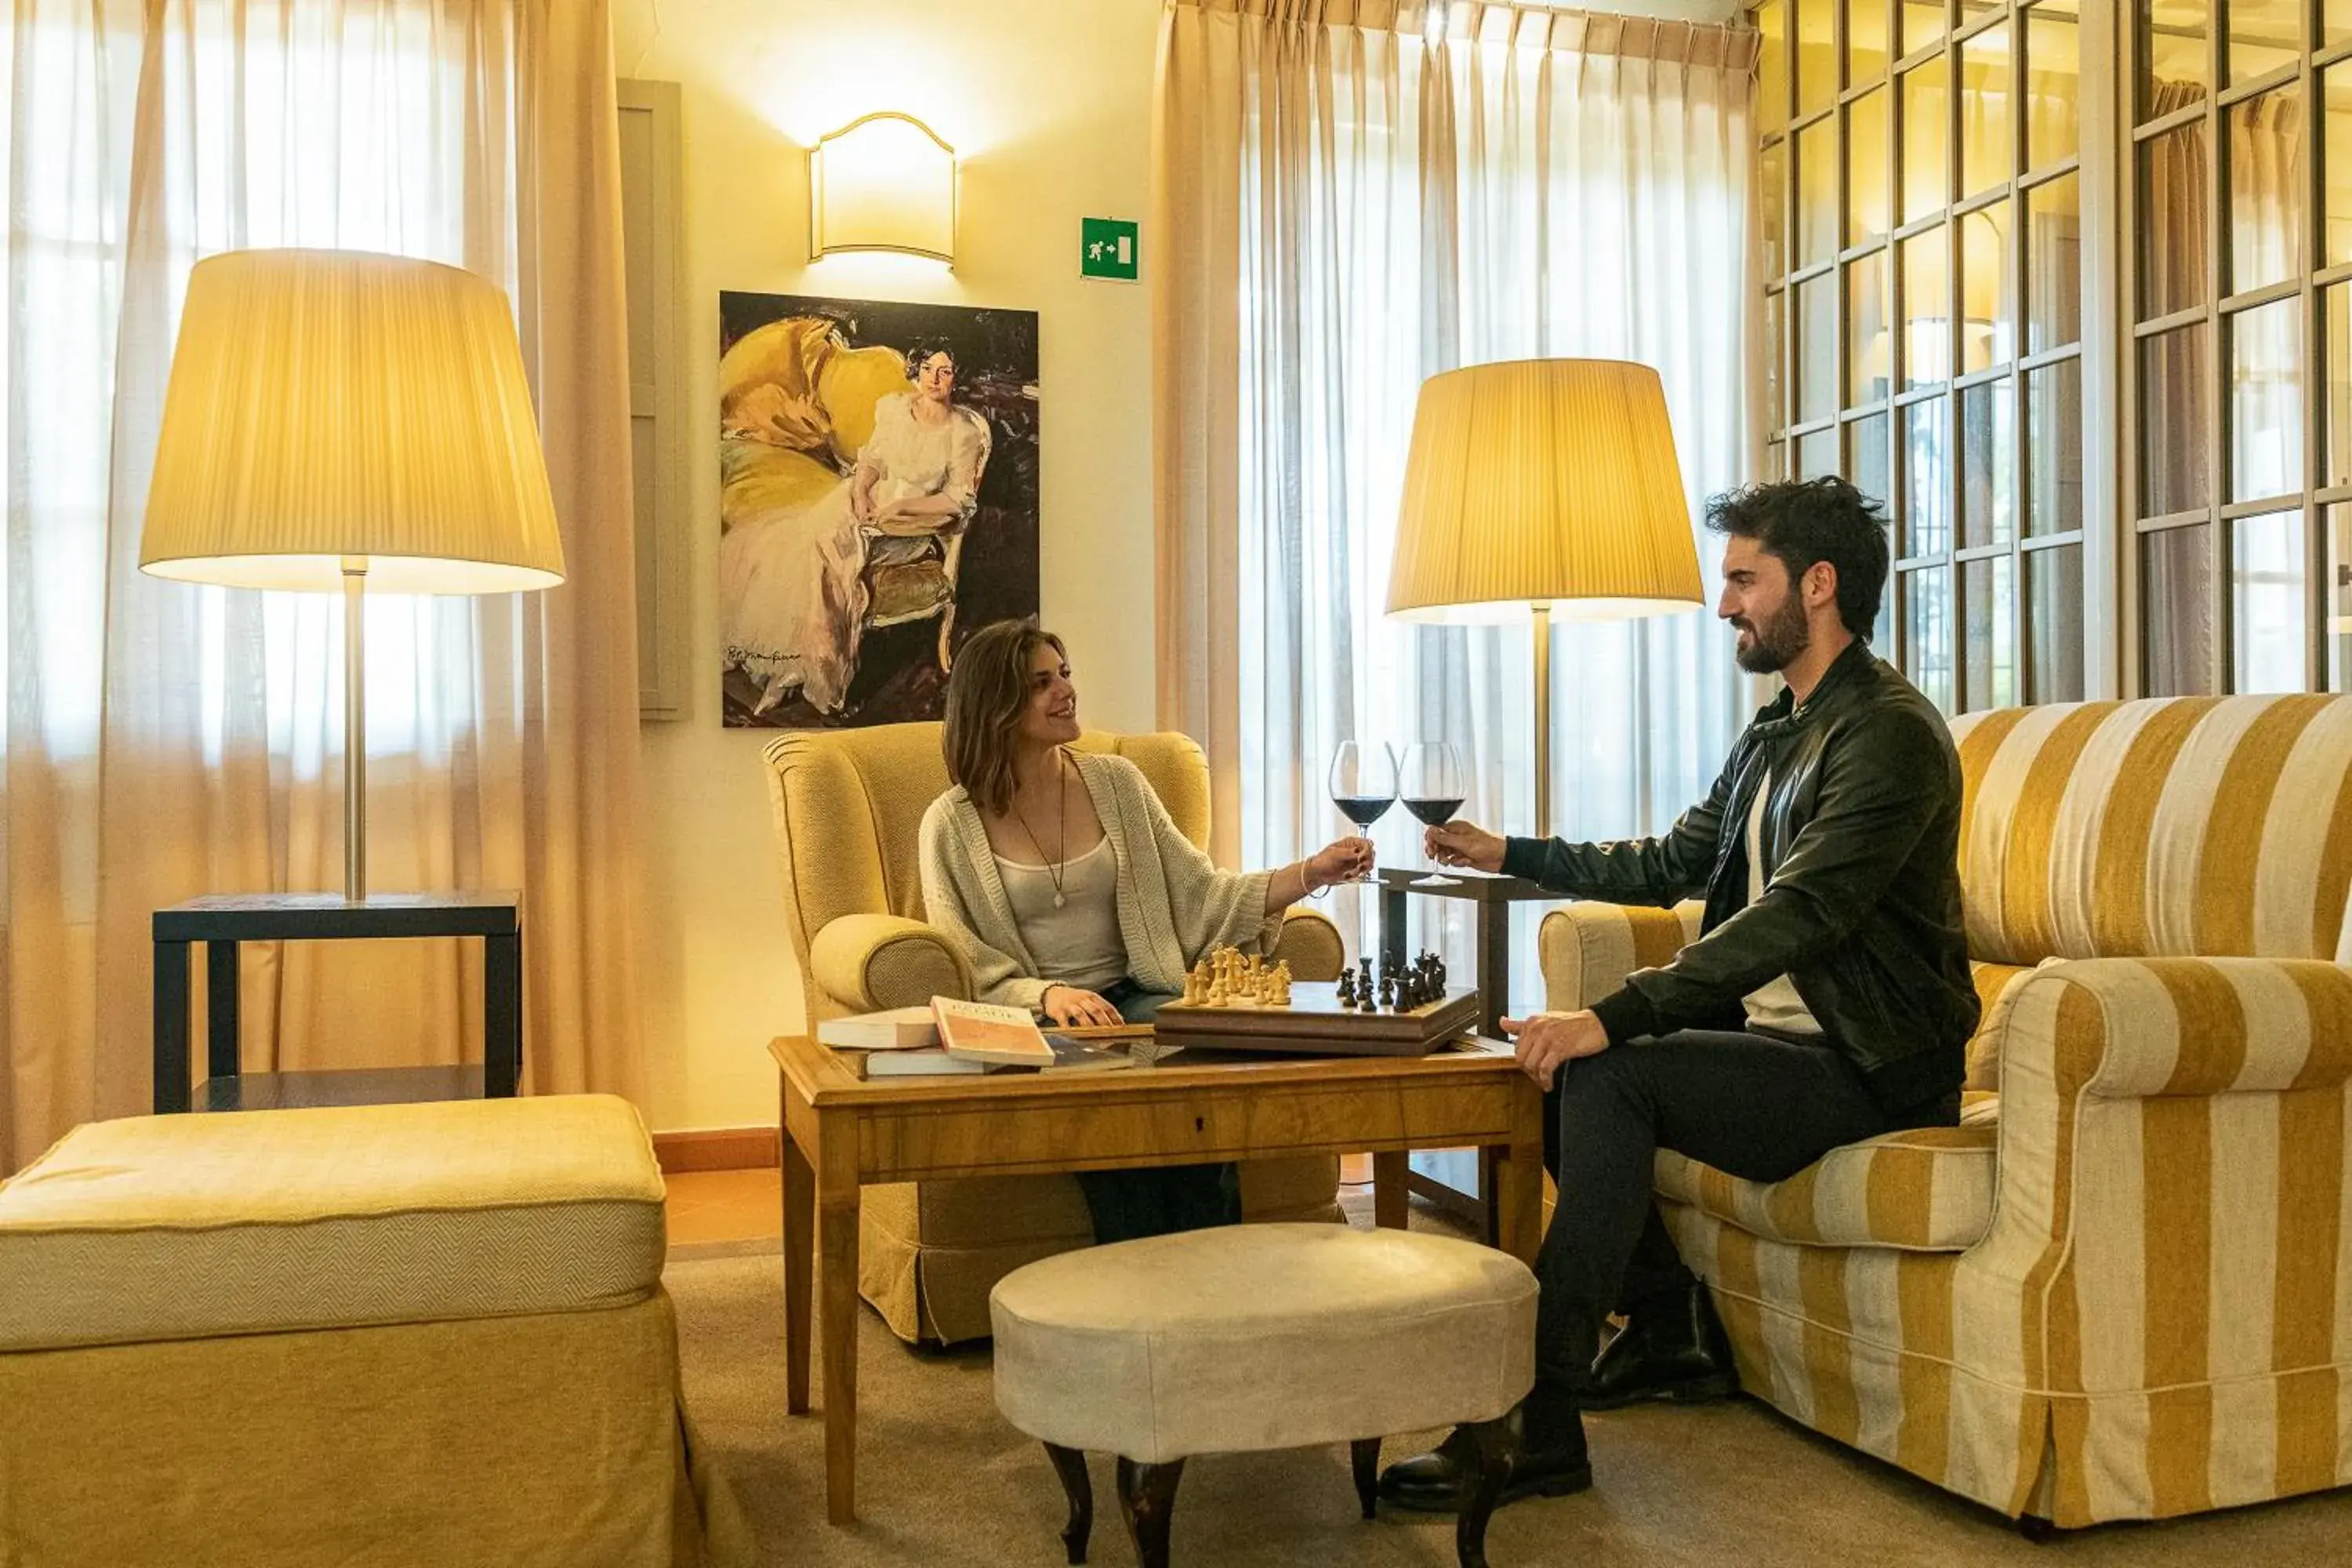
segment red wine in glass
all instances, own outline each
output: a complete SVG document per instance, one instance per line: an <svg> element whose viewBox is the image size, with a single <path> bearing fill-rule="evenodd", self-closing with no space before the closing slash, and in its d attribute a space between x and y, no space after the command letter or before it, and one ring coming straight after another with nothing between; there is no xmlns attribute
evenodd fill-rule
<svg viewBox="0 0 2352 1568"><path fill-rule="evenodd" d="M1416 743L1407 749L1402 770L1401 793L1408 810L1423 823L1434 826L1452 819L1466 797L1464 771L1454 748L1447 742ZM1415 886L1451 886L1456 879L1436 874L1415 882Z"/></svg>
<svg viewBox="0 0 2352 1568"><path fill-rule="evenodd" d="M1361 830L1369 830L1394 804L1398 792L1397 763L1393 752L1385 743L1365 743L1349 740L1341 743L1335 753L1327 782L1335 806Z"/></svg>

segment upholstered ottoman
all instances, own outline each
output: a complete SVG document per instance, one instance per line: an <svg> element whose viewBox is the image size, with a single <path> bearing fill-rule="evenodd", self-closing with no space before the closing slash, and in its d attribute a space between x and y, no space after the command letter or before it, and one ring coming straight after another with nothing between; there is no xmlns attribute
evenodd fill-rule
<svg viewBox="0 0 2352 1568"><path fill-rule="evenodd" d="M1013 1426L1043 1441L1069 1497L1068 1562L1084 1563L1093 1515L1086 1450L1115 1453L1120 1502L1144 1568L1166 1568L1173 1495L1188 1457L1349 1442L1363 1516L1372 1518L1381 1437L1452 1424L1475 1425L1486 1485L1458 1519L1457 1549L1463 1568L1483 1568L1485 1526L1508 1472L1513 1439L1502 1418L1532 1387L1537 1283L1527 1267L1500 1251L1443 1237L1319 1224L1242 1225L1097 1247L1032 1263L1000 1280L992 1295L996 1405Z"/></svg>
<svg viewBox="0 0 2352 1568"><path fill-rule="evenodd" d="M141 1568L168 1564L599 1564L656 1568L698 1561L702 1539L680 1428L675 1323L659 1279L666 1247L662 1180L639 1117L624 1100L571 1097L144 1118L81 1126L0 1189L0 1562Z"/></svg>

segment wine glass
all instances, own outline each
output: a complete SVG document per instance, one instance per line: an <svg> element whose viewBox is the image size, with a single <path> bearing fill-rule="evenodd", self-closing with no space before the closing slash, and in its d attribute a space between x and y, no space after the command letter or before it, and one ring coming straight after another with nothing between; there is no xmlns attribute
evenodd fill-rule
<svg viewBox="0 0 2352 1568"><path fill-rule="evenodd" d="M1406 749L1402 768L1402 798L1410 812L1426 825L1433 826L1451 820L1459 810L1466 795L1465 772L1455 747L1450 742L1416 742ZM1413 881L1413 887L1454 886L1460 879L1434 873Z"/></svg>
<svg viewBox="0 0 2352 1568"><path fill-rule="evenodd" d="M1398 796L1398 768L1395 753L1385 742L1367 743L1350 740L1341 742L1332 760L1327 784L1335 806L1364 833L1388 811ZM1370 880L1369 872L1356 880Z"/></svg>

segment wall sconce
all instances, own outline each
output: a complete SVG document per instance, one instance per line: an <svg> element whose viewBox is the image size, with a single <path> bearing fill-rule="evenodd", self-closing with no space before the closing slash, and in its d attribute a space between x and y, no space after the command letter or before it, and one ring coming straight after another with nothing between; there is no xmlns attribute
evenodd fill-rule
<svg viewBox="0 0 2352 1568"><path fill-rule="evenodd" d="M887 250L929 257L952 264L958 183L954 149L922 122L904 113L884 111L866 115L819 139L810 153L811 260L838 250Z"/></svg>

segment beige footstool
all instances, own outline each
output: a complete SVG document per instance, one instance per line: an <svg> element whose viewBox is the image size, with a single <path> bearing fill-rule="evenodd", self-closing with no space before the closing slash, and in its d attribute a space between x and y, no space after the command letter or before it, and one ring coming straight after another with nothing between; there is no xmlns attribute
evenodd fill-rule
<svg viewBox="0 0 2352 1568"><path fill-rule="evenodd" d="M665 1253L664 1184L644 1126L627 1101L602 1096L554 1097L140 1118L83 1125L0 1188L0 1563L95 1568L304 1568L331 1562L401 1568L495 1563L505 1568L682 1568L701 1559L701 1523L681 1425L676 1323L660 1279Z"/></svg>
<svg viewBox="0 0 2352 1568"><path fill-rule="evenodd" d="M1013 1426L1043 1441L1069 1497L1068 1563L1084 1563L1093 1515L1085 1451L1117 1454L1119 1499L1143 1568L1167 1568L1172 1497L1188 1457L1349 1442L1364 1518L1372 1518L1381 1437L1459 1423L1476 1426L1486 1485L1457 1521L1457 1550L1463 1568L1484 1568L1484 1531L1512 1461L1514 1438L1501 1419L1532 1387L1537 1284L1527 1267L1498 1250L1443 1237L1318 1224L1239 1226L1107 1246L1046 1258L1003 1278L992 1294L996 1404Z"/></svg>

